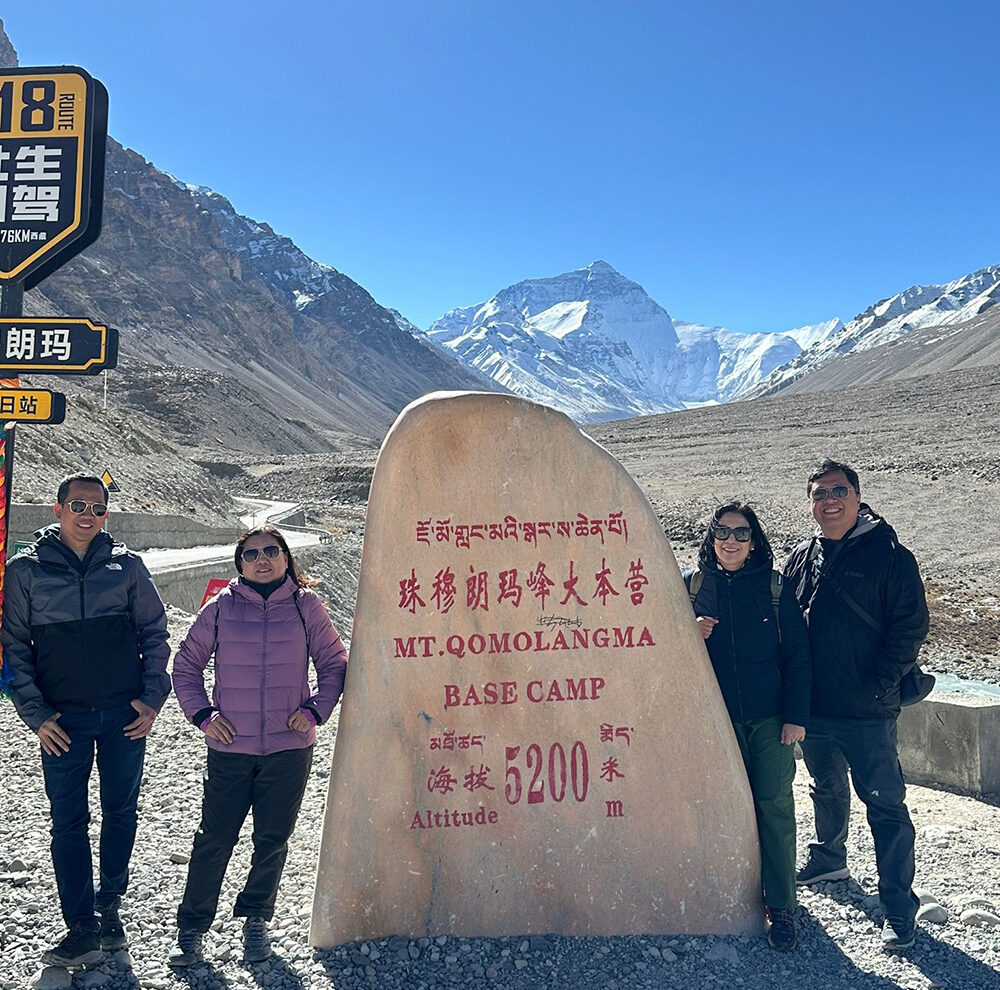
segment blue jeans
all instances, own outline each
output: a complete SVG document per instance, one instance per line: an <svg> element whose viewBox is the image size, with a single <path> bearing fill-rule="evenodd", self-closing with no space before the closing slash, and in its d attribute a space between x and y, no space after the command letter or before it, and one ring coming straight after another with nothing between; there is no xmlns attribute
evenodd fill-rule
<svg viewBox="0 0 1000 990"><path fill-rule="evenodd" d="M57 757L42 752L43 775L52 815L51 852L63 917L68 926L81 925L96 932L98 925L94 912L117 907L128 883L129 864L136 832L138 798L144 761L145 739L131 740L124 735L123 728L139 714L128 704L104 710L64 713L57 724L70 736L70 750ZM96 897L88 828L91 819L88 801L88 786L96 751L100 783L101 822L99 887Z"/></svg>
<svg viewBox="0 0 1000 990"><path fill-rule="evenodd" d="M913 923L919 902L912 890L915 868L914 846L915 832L905 804L905 783L898 759L896 719L860 719L813 717L808 724L806 738L801 745L806 766L812 778L810 793L814 805L816 832L809 844L809 860L831 870L845 868L850 802L847 774L848 766L855 791L866 806L868 822L873 836L879 880L879 894L888 919L909 925Z"/></svg>

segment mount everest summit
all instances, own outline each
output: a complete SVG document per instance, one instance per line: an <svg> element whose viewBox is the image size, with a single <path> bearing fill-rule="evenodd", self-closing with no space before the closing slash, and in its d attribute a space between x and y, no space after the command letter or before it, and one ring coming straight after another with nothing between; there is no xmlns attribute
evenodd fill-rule
<svg viewBox="0 0 1000 990"><path fill-rule="evenodd" d="M510 391L555 406L580 421L593 422L671 411L702 404L729 401L760 382L775 369L797 357L805 348L842 328L839 319L783 333L746 334L676 320L638 285L601 260L583 269L550 278L525 280L500 291L487 302L450 311L431 325L425 337Z"/></svg>
<svg viewBox="0 0 1000 990"><path fill-rule="evenodd" d="M451 310L432 324L425 338L509 391L555 406L581 422L598 422L776 393L840 356L890 343L916 329L963 324L986 312L1000 300L1000 265L986 268L943 285L915 286L877 303L846 324L838 318L781 332L743 333L675 319L638 285L601 260L583 269L548 278L524 280L504 289L484 303ZM400 327L419 334L412 324L398 320Z"/></svg>

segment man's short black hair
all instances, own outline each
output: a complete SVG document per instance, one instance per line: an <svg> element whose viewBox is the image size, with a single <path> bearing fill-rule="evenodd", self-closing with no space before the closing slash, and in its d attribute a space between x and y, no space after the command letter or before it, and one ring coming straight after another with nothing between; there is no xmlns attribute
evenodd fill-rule
<svg viewBox="0 0 1000 990"><path fill-rule="evenodd" d="M860 496L860 486L857 472L845 463L826 458L822 462L819 467L809 478L807 482L806 494L810 495L813 483L826 474L839 471L843 473L855 492Z"/></svg>
<svg viewBox="0 0 1000 990"><path fill-rule="evenodd" d="M66 501L71 485L75 482L80 483L98 485L102 488L105 504L107 504L109 497L108 489L102 478L92 475L84 473L77 473L65 477L61 480L58 487L56 499L57 503L61 504Z"/></svg>

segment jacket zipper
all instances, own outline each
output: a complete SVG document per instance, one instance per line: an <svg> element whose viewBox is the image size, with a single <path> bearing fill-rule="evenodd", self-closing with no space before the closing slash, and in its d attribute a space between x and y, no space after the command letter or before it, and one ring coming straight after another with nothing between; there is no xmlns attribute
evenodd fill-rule
<svg viewBox="0 0 1000 990"><path fill-rule="evenodd" d="M733 578L727 574L724 579L726 584L731 646L731 653L735 684L740 716L739 722L743 722L745 712L743 703L739 672L736 654L735 627L733 604L733 590L732 586Z"/></svg>
<svg viewBox="0 0 1000 990"><path fill-rule="evenodd" d="M260 745L262 754L265 748L266 722L265 706L266 702L267 643L268 619L268 602L265 598L263 602L264 617L263 622L263 645L261 657L262 674L261 679L260 710Z"/></svg>

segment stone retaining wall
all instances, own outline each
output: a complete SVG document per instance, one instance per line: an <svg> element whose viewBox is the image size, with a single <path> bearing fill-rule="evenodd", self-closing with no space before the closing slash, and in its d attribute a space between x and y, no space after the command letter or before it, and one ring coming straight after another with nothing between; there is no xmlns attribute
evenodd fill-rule
<svg viewBox="0 0 1000 990"><path fill-rule="evenodd" d="M155 547L180 548L220 544L233 544L245 529L236 521L231 527L211 527L183 515L158 515L112 510L106 529L117 540L123 542L131 549L139 551ZM14 503L11 507L8 540L8 556L12 553L14 541L32 541L36 530L56 521L51 504Z"/></svg>

